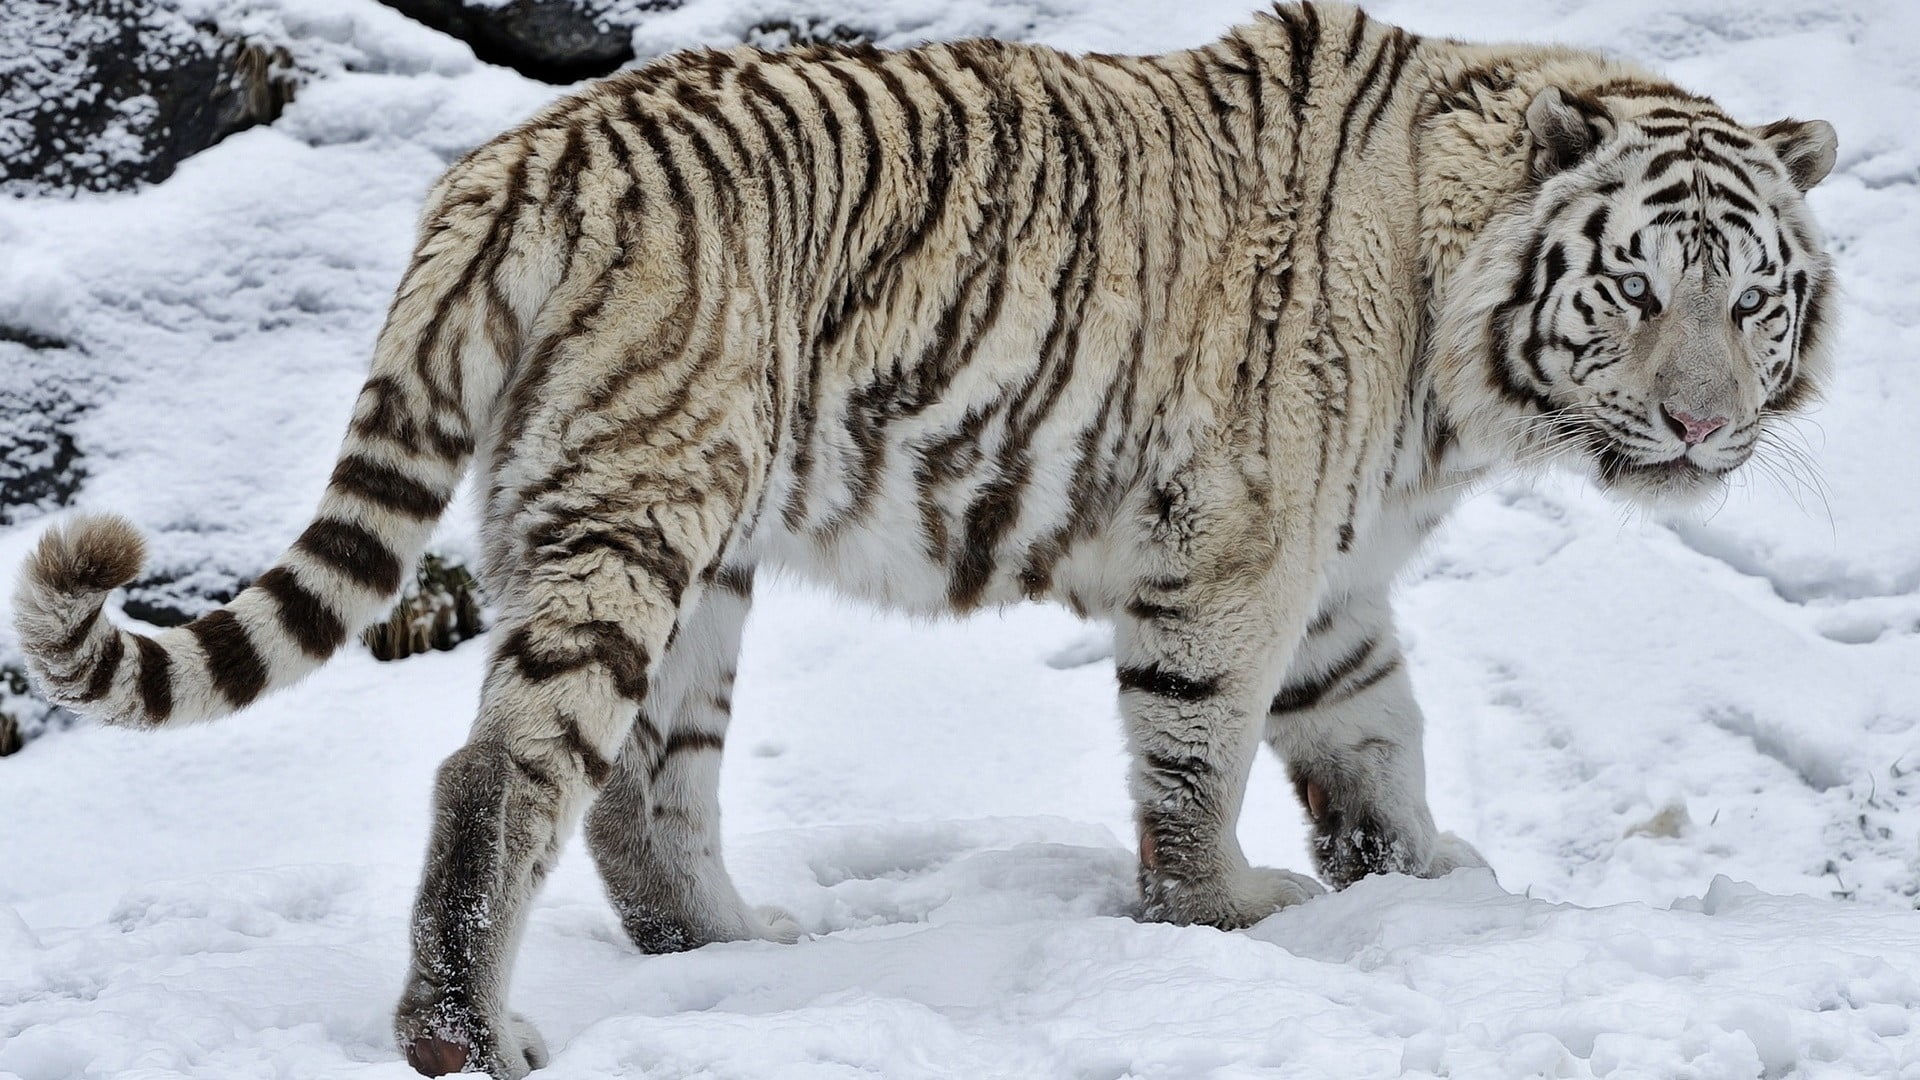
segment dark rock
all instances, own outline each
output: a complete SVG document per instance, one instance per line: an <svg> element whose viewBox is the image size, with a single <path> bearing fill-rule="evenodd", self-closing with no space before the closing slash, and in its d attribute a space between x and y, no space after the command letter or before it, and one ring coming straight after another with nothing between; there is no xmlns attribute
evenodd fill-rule
<svg viewBox="0 0 1920 1080"><path fill-rule="evenodd" d="M607 18L608 4L591 0L508 0L504 3L472 4L457 0L381 0L389 6L425 24L466 42L483 62L510 67L529 77L559 85L607 75L634 59L630 23ZM647 0L620 5L624 15L677 8L681 0Z"/></svg>
<svg viewBox="0 0 1920 1080"><path fill-rule="evenodd" d="M744 38L745 43L768 49L813 45L848 46L870 44L873 40L871 35L836 22L831 23L821 19L803 17L798 19L763 20L749 27Z"/></svg>
<svg viewBox="0 0 1920 1080"><path fill-rule="evenodd" d="M64 342L30 331L0 326L0 527L17 524L69 503L86 477L73 429L91 401L94 387L82 351Z"/></svg>
<svg viewBox="0 0 1920 1080"><path fill-rule="evenodd" d="M636 60L631 41L633 29L649 14L680 8L685 0L381 0L406 15L466 42L481 61L510 67L530 77L562 85L607 75ZM875 36L824 17L801 15L788 18L764 19L736 31L740 42L771 49L812 45L846 46L871 43Z"/></svg>
<svg viewBox="0 0 1920 1080"><path fill-rule="evenodd" d="M4 32L0 32L0 190L17 196L122 189L167 178L180 161L238 131L276 118L294 92L289 58L192 23L163 0L6 0Z"/></svg>
<svg viewBox="0 0 1920 1080"><path fill-rule="evenodd" d="M366 628L362 639L378 660L396 660L433 650L448 650L484 631L477 584L467 569L457 561L428 553L421 561L414 579L387 619Z"/></svg>
<svg viewBox="0 0 1920 1080"><path fill-rule="evenodd" d="M20 751L28 741L64 719L71 719L71 713L55 708L34 694L23 666L17 659L0 662L0 758Z"/></svg>
<svg viewBox="0 0 1920 1080"><path fill-rule="evenodd" d="M71 348L73 343L25 328L0 325L0 342L16 344L31 349L40 351Z"/></svg>
<svg viewBox="0 0 1920 1080"><path fill-rule="evenodd" d="M245 578L210 566L186 572L158 572L147 575L127 586L123 610L128 617L159 627L180 626L214 610L232 600L245 585Z"/></svg>

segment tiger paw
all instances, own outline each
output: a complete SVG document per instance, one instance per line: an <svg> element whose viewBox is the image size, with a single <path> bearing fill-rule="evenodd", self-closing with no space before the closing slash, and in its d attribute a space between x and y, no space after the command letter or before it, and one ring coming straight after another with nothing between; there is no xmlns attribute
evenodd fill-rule
<svg viewBox="0 0 1920 1080"><path fill-rule="evenodd" d="M1327 889L1312 877L1285 870L1260 867L1247 867L1204 881L1185 881L1146 872L1142 875L1143 902L1140 915L1143 920L1169 922L1181 925L1206 925L1227 930L1248 927L1283 909L1324 894Z"/></svg>
<svg viewBox="0 0 1920 1080"><path fill-rule="evenodd" d="M1442 877L1457 869L1468 868L1491 869L1487 861L1476 848L1452 832L1440 833L1434 845L1433 854L1420 876L1431 878Z"/></svg>
<svg viewBox="0 0 1920 1080"><path fill-rule="evenodd" d="M1352 808L1328 804L1324 795L1310 789L1309 806L1316 828L1311 843L1314 859L1321 876L1336 888L1344 888L1365 877L1377 874L1397 873L1434 879L1464 867L1486 868L1488 864L1476 849L1453 833L1437 833L1427 821L1394 823L1377 816L1366 807Z"/></svg>
<svg viewBox="0 0 1920 1080"><path fill-rule="evenodd" d="M424 1076L440 1076L458 1073L484 1073L498 1080L518 1080L545 1065L550 1058L542 1038L528 1020L519 1014L510 1014L506 1020L497 1024L462 1024L457 1031L444 1024L424 1024L404 1015L396 1019L396 1032L400 1047L409 1065Z"/></svg>
<svg viewBox="0 0 1920 1080"><path fill-rule="evenodd" d="M756 920L756 936L761 939L781 944L794 944L808 936L796 918L786 910L776 906L764 905L752 909Z"/></svg>

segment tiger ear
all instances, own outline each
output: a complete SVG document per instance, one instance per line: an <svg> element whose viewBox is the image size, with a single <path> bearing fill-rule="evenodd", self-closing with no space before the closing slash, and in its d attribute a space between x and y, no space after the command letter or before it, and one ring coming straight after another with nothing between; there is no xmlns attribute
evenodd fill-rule
<svg viewBox="0 0 1920 1080"><path fill-rule="evenodd" d="M1837 158L1837 135L1830 123L1821 120L1801 121L1786 119L1769 124L1759 130L1760 135L1787 168L1791 180L1801 192L1808 191L1822 181L1832 170Z"/></svg>
<svg viewBox="0 0 1920 1080"><path fill-rule="evenodd" d="M1531 175L1535 181L1542 181L1577 165L1613 133L1615 125L1606 110L1591 99L1571 94L1556 86L1548 86L1535 96L1526 111L1526 124L1532 145L1529 159Z"/></svg>

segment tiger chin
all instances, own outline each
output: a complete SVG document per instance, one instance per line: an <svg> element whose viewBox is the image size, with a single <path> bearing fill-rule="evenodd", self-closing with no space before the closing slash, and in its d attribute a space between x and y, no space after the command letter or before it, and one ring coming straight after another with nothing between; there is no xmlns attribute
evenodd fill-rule
<svg viewBox="0 0 1920 1080"><path fill-rule="evenodd" d="M388 605L470 467L484 496L485 584L499 611L472 737L442 765L396 1036L417 1070L519 1076L546 1059L537 1033L508 1009L508 978L528 906L576 819L629 937L655 953L738 939L797 940L800 924L738 895L723 863L716 788L739 643L759 567L779 566L891 608L940 614L1043 598L1115 624L1117 688L1138 831L1141 918L1233 929L1371 873L1439 874L1485 861L1427 809L1420 712L1392 625L1392 579L1472 480L1517 467L1568 466L1628 500L1681 505L1711 494L1826 377L1833 274L1803 197L1835 163L1834 131L1821 121L1744 126L1707 100L1630 65L1566 48L1473 45L1413 35L1341 4L1280 5L1204 48L1152 56L1073 55L1007 42L686 52L590 85L458 161L435 186L319 512L281 561L218 612L149 637L103 619L103 600L140 568L139 535L120 518L76 517L48 532L20 581L15 618L35 676L50 699L114 723L151 728L225 716L316 668ZM1313 876L1248 865L1234 831L1258 743L1280 755L1312 825Z"/></svg>

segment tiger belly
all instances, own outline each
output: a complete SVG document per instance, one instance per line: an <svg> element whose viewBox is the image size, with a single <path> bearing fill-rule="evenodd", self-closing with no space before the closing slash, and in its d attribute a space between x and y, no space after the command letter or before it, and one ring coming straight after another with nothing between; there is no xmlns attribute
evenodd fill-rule
<svg viewBox="0 0 1920 1080"><path fill-rule="evenodd" d="M1055 599L1086 615L1110 609L1125 592L1125 556L1114 552L1106 519L1117 494L1081 483L1076 502L1076 475L1088 472L1067 455L1043 451L1017 484L983 457L968 471L939 470L941 442L909 437L889 445L890 467L881 470L859 516L829 513L796 529L771 512L764 514L747 549L753 561L890 610L932 616L1040 599ZM844 509L853 498L843 482L819 493L826 504ZM772 486L767 504L777 507L792 490L791 483Z"/></svg>

